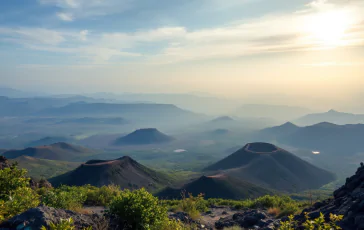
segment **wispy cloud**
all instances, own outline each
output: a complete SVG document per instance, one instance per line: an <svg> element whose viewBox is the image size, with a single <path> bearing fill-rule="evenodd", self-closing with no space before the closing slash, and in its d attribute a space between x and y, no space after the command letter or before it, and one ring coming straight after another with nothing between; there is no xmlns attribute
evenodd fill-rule
<svg viewBox="0 0 364 230"><path fill-rule="evenodd" d="M142 57L151 63L166 63L195 60L218 59L225 59L257 54L306 51L333 48L324 46L322 41L313 34L310 27L314 26L318 23L316 20L321 13L330 10L336 12L344 12L336 15L351 15L344 35L336 46L356 46L364 44L363 22L364 17L361 13L364 9L364 5L359 1L344 5L334 0L317 0L304 7L302 11L280 14L275 14L233 22L218 27L192 30L185 26L162 27L151 29L137 30L133 32L111 32L80 30L54 30L39 28L0 28L0 33L3 41L21 43L27 48L51 52L72 53L84 60L91 60L95 62L106 62L116 57ZM86 12L99 12L116 4L129 5L132 1L96 0L39 0L43 4L52 4L64 10L61 14L64 20L80 17ZM114 11L109 11L103 11L103 13Z"/></svg>
<svg viewBox="0 0 364 230"><path fill-rule="evenodd" d="M59 12L58 14L57 12L57 17L62 20L65 21L73 21L73 20L72 16L66 13Z"/></svg>
<svg viewBox="0 0 364 230"><path fill-rule="evenodd" d="M117 13L122 12L132 7L132 0L38 0L40 4L47 5L57 6L60 10L56 15L62 20L67 21L71 21L76 19L108 15Z"/></svg>

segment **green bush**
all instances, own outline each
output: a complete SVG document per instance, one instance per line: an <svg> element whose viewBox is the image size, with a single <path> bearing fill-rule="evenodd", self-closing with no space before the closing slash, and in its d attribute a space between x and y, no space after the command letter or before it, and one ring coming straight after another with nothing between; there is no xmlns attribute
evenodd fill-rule
<svg viewBox="0 0 364 230"><path fill-rule="evenodd" d="M10 218L25 211L30 208L38 206L39 202L39 196L29 186L29 182L30 178L25 177L27 171L19 169L14 165L11 167L0 170L0 222Z"/></svg>
<svg viewBox="0 0 364 230"><path fill-rule="evenodd" d="M27 171L23 169L19 169L14 166L13 167L0 170L0 189L1 187L0 194L0 200L8 199L9 194L16 189L21 187L25 187L29 186L29 183L30 179L25 176L27 172Z"/></svg>
<svg viewBox="0 0 364 230"><path fill-rule="evenodd" d="M337 222L341 221L343 217L342 215L337 216L339 215L330 214L330 220L329 222L325 222L325 218L323 214L321 212L319 217L313 220L311 220L307 214L306 212L305 216L306 220L302 225L304 230L312 230L316 229L321 230L337 230L341 229L337 224ZM290 215L288 221L282 222L280 224L280 228L279 226L278 230L294 230L299 228L298 223L294 220L294 216Z"/></svg>
<svg viewBox="0 0 364 230"><path fill-rule="evenodd" d="M80 209L81 209L87 198L87 190L85 187L69 186L61 186L61 187L47 191L45 195L42 198L42 203L46 205L51 207L72 210L76 211Z"/></svg>
<svg viewBox="0 0 364 230"><path fill-rule="evenodd" d="M206 212L208 209L207 204L208 206L208 202L204 200L204 198L202 194L199 194L199 195L195 197L191 194L189 194L189 197L185 197L184 193L183 195L182 193L182 199L178 207L179 210L184 212L188 213L191 218L194 219L198 219L200 216L200 212Z"/></svg>
<svg viewBox="0 0 364 230"><path fill-rule="evenodd" d="M131 229L139 229L143 230L160 229L164 222L168 221L167 210L164 206L159 204L159 200L143 188L142 189L133 191L127 190L122 191L120 195L115 198L111 203L109 209L110 214L116 215L118 217L122 220L127 222L127 226L128 224Z"/></svg>
<svg viewBox="0 0 364 230"><path fill-rule="evenodd" d="M120 187L114 185L110 185L108 186L102 186L101 188L93 187L89 186L88 189L87 194L87 198L85 203L88 205L95 205L108 206L113 199L121 194L121 192Z"/></svg>
<svg viewBox="0 0 364 230"><path fill-rule="evenodd" d="M31 208L37 207L40 203L39 198L35 191L28 187L20 187L15 190L11 191L9 195L7 200L0 200L0 222L4 220L8 219L25 211Z"/></svg>
<svg viewBox="0 0 364 230"><path fill-rule="evenodd" d="M74 230L75 228L74 223L72 218L68 218L70 219L60 219L59 223L55 224L54 223L50 223L49 230ZM87 227L89 228L83 228L83 230L92 230L92 227ZM48 229L44 226L42 226L41 230L46 230Z"/></svg>

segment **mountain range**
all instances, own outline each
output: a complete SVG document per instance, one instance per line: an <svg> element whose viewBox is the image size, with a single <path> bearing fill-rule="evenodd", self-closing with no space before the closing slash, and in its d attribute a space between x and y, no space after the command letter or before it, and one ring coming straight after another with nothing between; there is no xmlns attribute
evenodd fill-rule
<svg viewBox="0 0 364 230"><path fill-rule="evenodd" d="M327 122L337 124L339 125L352 124L364 123L364 114L355 114L349 113L339 112L335 110L330 110L330 111L322 113L318 113L308 114L294 121L294 123L307 126L308 125L313 125L318 123Z"/></svg>
<svg viewBox="0 0 364 230"><path fill-rule="evenodd" d="M72 145L64 142L54 143L55 144L27 148L20 150L10 150L3 153L2 155L9 159L13 159L17 158L21 156L27 156L36 158L52 160L69 161L76 161L82 157L96 154L95 150L91 150L80 146Z"/></svg>

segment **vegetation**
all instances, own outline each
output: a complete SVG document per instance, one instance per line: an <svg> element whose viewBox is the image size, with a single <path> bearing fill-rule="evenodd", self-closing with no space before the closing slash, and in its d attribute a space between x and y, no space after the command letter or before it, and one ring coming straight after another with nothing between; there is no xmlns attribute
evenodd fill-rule
<svg viewBox="0 0 364 230"><path fill-rule="evenodd" d="M155 197L149 193L145 189L141 189L133 192L129 190L125 190L111 202L109 210L110 213L115 215L122 220L126 221L131 229L159 229L168 218L167 214L167 210L164 206L159 204L158 198Z"/></svg>
<svg viewBox="0 0 364 230"><path fill-rule="evenodd" d="M302 225L304 230L336 230L341 229L337 224L337 222L341 221L344 217L342 215L338 215L330 214L330 222L327 223L323 214L321 212L319 217L315 219L311 220L308 215L307 212L305 216L306 220L304 224ZM281 223L281 227L280 225L279 230L294 230L299 228L298 223L294 220L294 216L290 215L288 221L282 222Z"/></svg>
<svg viewBox="0 0 364 230"><path fill-rule="evenodd" d="M132 229L151 230L183 230L194 229L194 227L186 225L178 221L168 219L167 209L171 209L188 213L194 219L199 219L201 212L206 212L211 205L222 205L231 206L238 209L247 208L261 208L268 209L268 212L279 217L282 216L290 215L289 220L281 223L280 229L285 230L295 229L298 225L293 219L292 215L309 205L309 202L298 201L294 200L288 196L267 195L256 199L239 200L209 199L205 200L203 194L196 196L189 194L187 198L183 192L181 200L165 200L161 201L150 193L143 189L133 191L127 190L122 190L117 186L112 185L99 188L88 185L84 186L61 186L57 188L50 188L34 189L30 188L29 183L30 179L26 177L26 170L22 170L14 166L0 170L0 185L2 189L0 195L0 222L10 218L42 203L51 207L80 211L85 204L92 205L101 205L109 207L109 213L116 216ZM306 222L302 225L307 229L339 229L335 222L342 220L342 216L330 215L330 223L325 223L325 217L321 214L319 218L312 220L306 215ZM75 229L72 219L67 219L49 225L50 230L70 230Z"/></svg>
<svg viewBox="0 0 364 230"><path fill-rule="evenodd" d="M0 222L4 220L8 219L20 213L25 211L30 208L38 206L39 202L39 198L35 191L32 190L29 186L29 180L31 179L25 177L26 170L22 170L17 168L15 164L11 167L0 170Z"/></svg>
<svg viewBox="0 0 364 230"><path fill-rule="evenodd" d="M60 219L59 223L55 224L56 223L50 223L49 230L74 230L75 228L74 224L73 223L73 219L71 218L67 219ZM89 228L83 228L83 230L92 230L92 227L87 227ZM42 226L41 230L46 230L48 229L44 226Z"/></svg>
<svg viewBox="0 0 364 230"><path fill-rule="evenodd" d="M286 216L291 214L295 214L301 210L305 207L309 205L309 203L302 201L298 201L294 200L288 196L266 195L255 199L237 200L211 199L207 200L209 206L214 205L222 205L229 206L233 207L237 209L248 208L252 208L254 209L259 208L263 208L268 209L275 213L277 217Z"/></svg>

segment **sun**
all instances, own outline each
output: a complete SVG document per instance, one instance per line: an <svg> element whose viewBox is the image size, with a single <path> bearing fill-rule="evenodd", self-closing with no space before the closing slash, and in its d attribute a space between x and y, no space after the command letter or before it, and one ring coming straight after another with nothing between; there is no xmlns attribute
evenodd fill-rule
<svg viewBox="0 0 364 230"><path fill-rule="evenodd" d="M351 24L351 15L344 11L330 11L326 12L319 13L309 18L306 25L306 29L312 39L316 42L323 46L337 46L344 45L345 43L344 39L346 32L349 28Z"/></svg>

